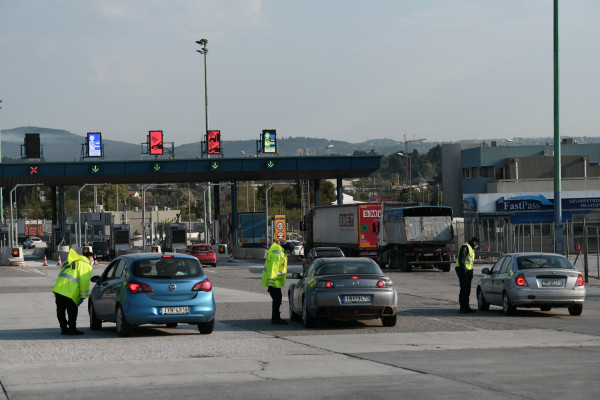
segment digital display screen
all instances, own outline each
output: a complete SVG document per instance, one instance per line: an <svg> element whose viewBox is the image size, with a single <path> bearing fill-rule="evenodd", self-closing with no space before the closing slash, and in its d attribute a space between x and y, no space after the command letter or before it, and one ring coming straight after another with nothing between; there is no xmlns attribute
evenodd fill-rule
<svg viewBox="0 0 600 400"><path fill-rule="evenodd" d="M88 133L87 135L88 153L88 157L102 157L102 152L101 133L97 132L98 133Z"/></svg>
<svg viewBox="0 0 600 400"><path fill-rule="evenodd" d="M220 143L221 145L220 134L220 130L210 130L208 131L207 132L207 153L210 154L220 154L221 152L221 148Z"/></svg>
<svg viewBox="0 0 600 400"><path fill-rule="evenodd" d="M40 158L41 153L40 144L40 133L25 133L25 150L26 158Z"/></svg>
<svg viewBox="0 0 600 400"><path fill-rule="evenodd" d="M163 153L163 131L150 131L149 134L149 147L150 147L149 151L151 155L162 155Z"/></svg>
<svg viewBox="0 0 600 400"><path fill-rule="evenodd" d="M274 130L263 130L263 153L276 153L277 151L276 131Z"/></svg>
<svg viewBox="0 0 600 400"><path fill-rule="evenodd" d="M172 243L186 243L187 241L186 231L184 230L172 230Z"/></svg>
<svg viewBox="0 0 600 400"><path fill-rule="evenodd" d="M129 230L115 230L114 232L115 244L128 244L130 239L129 234L130 234Z"/></svg>

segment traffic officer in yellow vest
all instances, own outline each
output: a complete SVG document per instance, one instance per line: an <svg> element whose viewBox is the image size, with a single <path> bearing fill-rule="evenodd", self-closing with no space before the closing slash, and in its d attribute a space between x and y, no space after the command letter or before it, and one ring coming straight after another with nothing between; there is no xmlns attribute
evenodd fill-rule
<svg viewBox="0 0 600 400"><path fill-rule="evenodd" d="M78 307L90 294L90 282L94 257L93 253L86 250L83 255L79 255L74 249L70 249L68 256L67 261L63 266L56 280L53 290L55 297L58 321L61 329L61 335L83 335L83 331L77 330L76 323L78 312ZM68 319L64 316L66 311Z"/></svg>
<svg viewBox="0 0 600 400"><path fill-rule="evenodd" d="M455 269L458 276L460 287L459 300L460 308L459 312L464 314L469 313L473 313L476 311L470 308L469 301L471 289L471 284L473 276L473 265L475 257L475 251L481 241L478 237L473 237L471 240L463 244L459 250Z"/></svg>
<svg viewBox="0 0 600 400"><path fill-rule="evenodd" d="M272 314L271 323L278 325L287 325L288 322L280 318L280 308L282 301L282 288L285 284L287 275L287 255L293 252L295 245L291 242L285 242L282 246L274 242L267 252L267 256L262 274L261 282L263 286L267 287L272 299Z"/></svg>

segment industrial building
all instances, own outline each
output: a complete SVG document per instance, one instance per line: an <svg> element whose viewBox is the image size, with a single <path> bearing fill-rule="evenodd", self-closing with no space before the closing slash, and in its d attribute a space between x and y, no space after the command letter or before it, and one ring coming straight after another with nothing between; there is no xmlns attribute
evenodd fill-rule
<svg viewBox="0 0 600 400"><path fill-rule="evenodd" d="M476 144L443 144L442 149L444 205L452 206L456 216L464 218L466 235L472 234L480 236L485 243L485 250L502 252L511 251L554 251L554 144L498 146L493 140L490 145L486 143ZM590 236L587 243L598 248L598 228L600 220L600 144L581 144L565 138L561 144L561 196L564 252L575 252L586 235Z"/></svg>

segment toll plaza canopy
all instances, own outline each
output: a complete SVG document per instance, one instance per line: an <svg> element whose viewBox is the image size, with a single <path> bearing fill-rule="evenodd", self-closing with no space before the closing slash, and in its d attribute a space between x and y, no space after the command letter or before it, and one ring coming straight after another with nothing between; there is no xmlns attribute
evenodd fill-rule
<svg viewBox="0 0 600 400"><path fill-rule="evenodd" d="M258 181L336 179L366 177L379 169L382 155L357 155L355 156L315 156L279 157L217 158L176 159L156 159L121 161L97 161L92 159L76 162L37 162L31 159L12 164L0 164L0 187L9 187L21 184L35 184L47 186L79 186L83 184L171 183L190 182Z"/></svg>

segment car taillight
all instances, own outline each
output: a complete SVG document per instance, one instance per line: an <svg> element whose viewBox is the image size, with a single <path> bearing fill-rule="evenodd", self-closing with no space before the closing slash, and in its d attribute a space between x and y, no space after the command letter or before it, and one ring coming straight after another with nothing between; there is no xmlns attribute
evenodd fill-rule
<svg viewBox="0 0 600 400"><path fill-rule="evenodd" d="M577 278L576 285L576 287L580 286L584 286L584 279L582 275L583 274L579 274Z"/></svg>
<svg viewBox="0 0 600 400"><path fill-rule="evenodd" d="M331 281L318 281L316 285L317 288L334 288L335 286L335 284Z"/></svg>
<svg viewBox="0 0 600 400"><path fill-rule="evenodd" d="M202 281L195 284L192 290L197 292L199 291L210 292L212 289L212 284L209 279L206 279Z"/></svg>
<svg viewBox="0 0 600 400"><path fill-rule="evenodd" d="M127 284L127 288L132 294L143 293L149 293L153 292L153 291L152 287L144 283L136 282L132 281L134 282L128 282Z"/></svg>
<svg viewBox="0 0 600 400"><path fill-rule="evenodd" d="M517 286L528 286L527 282L523 274L519 274L515 279L515 282Z"/></svg>
<svg viewBox="0 0 600 400"><path fill-rule="evenodd" d="M380 280L377 282L377 286L378 288L391 287L393 286L392 282L388 280Z"/></svg>

